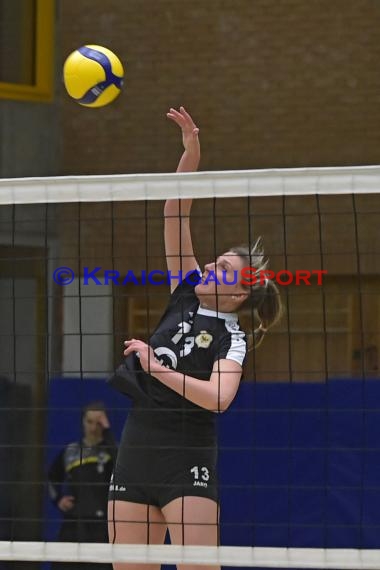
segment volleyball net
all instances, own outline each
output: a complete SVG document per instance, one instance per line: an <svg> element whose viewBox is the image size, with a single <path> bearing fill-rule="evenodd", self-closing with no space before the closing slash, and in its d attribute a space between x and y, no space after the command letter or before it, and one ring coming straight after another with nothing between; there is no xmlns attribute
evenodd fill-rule
<svg viewBox="0 0 380 570"><path fill-rule="evenodd" d="M38 563L57 561L80 563L127 562L285 568L380 568L380 486L378 477L380 420L379 351L380 339L380 166L224 172L0 180L0 565L6 561ZM123 341L130 337L149 339L168 301L168 283L160 278L166 269L163 242L163 201L168 198L195 198L192 214L193 245L201 266L238 244L253 244L260 235L285 308L281 321L269 331L260 347L248 355L241 388L229 411L218 418L221 547L154 545L111 545L79 540L76 544L57 542L62 515L49 499L48 467L65 445L81 437L83 407L93 400L104 402L117 441L129 409L129 400L111 390L105 381L122 359ZM242 328L256 328L255 314L248 310L241 313Z"/></svg>

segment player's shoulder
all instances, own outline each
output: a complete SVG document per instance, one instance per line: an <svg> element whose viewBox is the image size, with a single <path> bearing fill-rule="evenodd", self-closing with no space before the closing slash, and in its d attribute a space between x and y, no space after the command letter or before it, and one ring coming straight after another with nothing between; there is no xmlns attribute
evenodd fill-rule
<svg viewBox="0 0 380 570"><path fill-rule="evenodd" d="M66 445L66 449L75 449L80 448L82 444L78 441L73 441L75 442L71 442Z"/></svg>
<svg viewBox="0 0 380 570"><path fill-rule="evenodd" d="M67 444L64 450L64 454L66 458L67 459L77 455L81 453L82 449L82 447L81 443L77 441L78 442L72 442Z"/></svg>
<svg viewBox="0 0 380 570"><path fill-rule="evenodd" d="M233 319L229 320L228 319L224 321L223 329L220 335L220 343L223 345L229 345L231 349L236 350L245 354L247 351L248 342L247 344L247 336L246 332L242 329L240 324L237 319Z"/></svg>
<svg viewBox="0 0 380 570"><path fill-rule="evenodd" d="M247 336L244 330L242 330L240 323L238 319L226 319L224 323L224 327L226 334L237 335L243 337Z"/></svg>
<svg viewBox="0 0 380 570"><path fill-rule="evenodd" d="M185 299L195 295L194 289L199 282L201 278L201 272L199 268L189 272L184 275L181 274L178 280L178 284L171 294L170 300L175 303L180 299Z"/></svg>
<svg viewBox="0 0 380 570"><path fill-rule="evenodd" d="M248 348L247 336L244 330L241 329L238 321L234 320L235 321L226 321L224 325L224 330L221 332L217 349L217 353L218 359L234 360L242 367L247 356Z"/></svg>

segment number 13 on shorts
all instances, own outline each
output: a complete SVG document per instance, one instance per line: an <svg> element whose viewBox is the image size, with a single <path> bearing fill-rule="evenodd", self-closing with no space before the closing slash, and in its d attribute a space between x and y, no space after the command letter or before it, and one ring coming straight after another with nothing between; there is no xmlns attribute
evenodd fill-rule
<svg viewBox="0 0 380 570"><path fill-rule="evenodd" d="M206 467L201 467L195 466L189 470L192 473L194 477L194 481L199 481L200 479L204 481L208 481L210 477L208 468Z"/></svg>

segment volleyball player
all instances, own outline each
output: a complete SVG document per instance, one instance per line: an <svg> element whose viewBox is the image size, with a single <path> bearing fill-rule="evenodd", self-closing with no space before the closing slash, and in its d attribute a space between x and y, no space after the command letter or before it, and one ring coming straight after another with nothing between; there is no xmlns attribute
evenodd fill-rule
<svg viewBox="0 0 380 570"><path fill-rule="evenodd" d="M168 306L148 344L133 338L125 342L125 361L111 380L111 384L132 398L134 404L126 422L110 489L109 506L109 538L112 543L159 544L164 542L167 528L173 545L218 545L218 527L219 515L216 464L217 459L216 412L223 412L229 407L237 392L247 351L247 336L240 328L236 312L247 302L252 302L260 323L256 332L256 343L260 341L268 328L278 319L281 308L277 287L269 280L251 287L241 286L239 278L234 285L234 273L246 266L254 266L258 271L266 266L258 241L252 252L245 248L233 248L205 266L200 283L198 265L194 256L190 228L191 200L167 200L164 211L165 225L164 232L167 266L172 276L188 274L187 279L171 281L171 295ZM181 128L184 150L176 172L196 171L200 160L199 129L182 106L179 111L171 108L167 116ZM121 563L113 565L115 570L140 570L159 566ZM202 566L207 570L215 566ZM191 565L181 567L190 570Z"/></svg>

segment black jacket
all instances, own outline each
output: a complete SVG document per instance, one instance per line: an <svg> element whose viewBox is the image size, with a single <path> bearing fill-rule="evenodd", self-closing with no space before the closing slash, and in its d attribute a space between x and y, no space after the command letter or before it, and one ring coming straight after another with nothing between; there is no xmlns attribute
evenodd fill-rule
<svg viewBox="0 0 380 570"><path fill-rule="evenodd" d="M63 496L70 495L74 497L74 507L63 515L68 518L99 519L105 519L107 511L108 490L116 455L116 447L114 438L110 430L105 430L103 442L91 447L87 447L81 442L70 443L60 452L51 465L48 472L49 496L56 505Z"/></svg>

